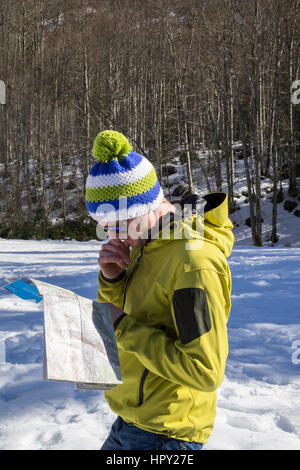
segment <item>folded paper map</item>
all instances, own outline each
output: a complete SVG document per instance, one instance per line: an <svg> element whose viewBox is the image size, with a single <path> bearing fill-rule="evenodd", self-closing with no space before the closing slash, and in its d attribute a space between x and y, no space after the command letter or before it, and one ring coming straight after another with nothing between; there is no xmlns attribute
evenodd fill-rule
<svg viewBox="0 0 300 470"><path fill-rule="evenodd" d="M43 298L44 312L44 378L50 380L75 382L77 388L100 389L111 389L122 382L117 347L110 312L111 304L102 304L78 295L71 291L39 280L25 278L15 281L5 287L25 299L34 299L39 303Z"/></svg>

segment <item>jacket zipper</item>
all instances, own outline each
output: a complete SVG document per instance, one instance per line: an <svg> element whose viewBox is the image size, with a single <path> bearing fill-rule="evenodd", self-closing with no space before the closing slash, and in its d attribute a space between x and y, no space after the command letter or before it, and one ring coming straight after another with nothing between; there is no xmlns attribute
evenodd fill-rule
<svg viewBox="0 0 300 470"><path fill-rule="evenodd" d="M143 389L146 378L149 371L149 370L145 368L140 381L139 390L139 399L138 406L141 406L143 402Z"/></svg>
<svg viewBox="0 0 300 470"><path fill-rule="evenodd" d="M128 278L125 286L124 293L122 309L124 312L125 299L127 290L130 282L137 269L141 259L143 255L143 248L145 247L141 247L141 252L139 257L138 258L135 266ZM141 406L143 402L143 389L145 380L149 371L145 368L142 375L140 382L139 389L139 399L138 406Z"/></svg>
<svg viewBox="0 0 300 470"><path fill-rule="evenodd" d="M137 260L136 264L134 268L128 277L125 285L123 301L122 310L124 311L125 300L126 294L128 287L129 284L138 267L138 266L143 255L143 246L141 249L141 253Z"/></svg>

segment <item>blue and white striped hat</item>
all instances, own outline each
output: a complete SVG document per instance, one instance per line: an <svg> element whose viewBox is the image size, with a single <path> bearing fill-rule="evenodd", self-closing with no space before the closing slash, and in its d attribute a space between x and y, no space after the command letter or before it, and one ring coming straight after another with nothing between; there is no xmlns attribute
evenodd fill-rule
<svg viewBox="0 0 300 470"><path fill-rule="evenodd" d="M92 218L103 223L129 219L141 216L157 208L161 203L164 196L154 168L148 159L135 152L124 135L115 131L108 130L99 134L95 139L92 154L98 161L91 169L86 182L86 206Z"/></svg>

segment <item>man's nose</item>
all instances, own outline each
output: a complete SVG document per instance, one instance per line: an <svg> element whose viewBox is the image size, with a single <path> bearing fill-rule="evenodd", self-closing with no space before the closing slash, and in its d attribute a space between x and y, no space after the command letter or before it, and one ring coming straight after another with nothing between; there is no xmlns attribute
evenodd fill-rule
<svg viewBox="0 0 300 470"><path fill-rule="evenodd" d="M119 237L118 231L108 228L108 234L109 238L114 239L120 238Z"/></svg>

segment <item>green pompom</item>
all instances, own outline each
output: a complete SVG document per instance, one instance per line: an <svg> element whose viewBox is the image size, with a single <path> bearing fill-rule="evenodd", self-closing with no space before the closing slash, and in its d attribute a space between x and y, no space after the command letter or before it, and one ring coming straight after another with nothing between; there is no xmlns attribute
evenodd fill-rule
<svg viewBox="0 0 300 470"><path fill-rule="evenodd" d="M108 163L116 157L120 162L132 149L132 147L125 136L119 132L110 130L106 130L99 134L95 139L92 151L93 156L101 163Z"/></svg>

